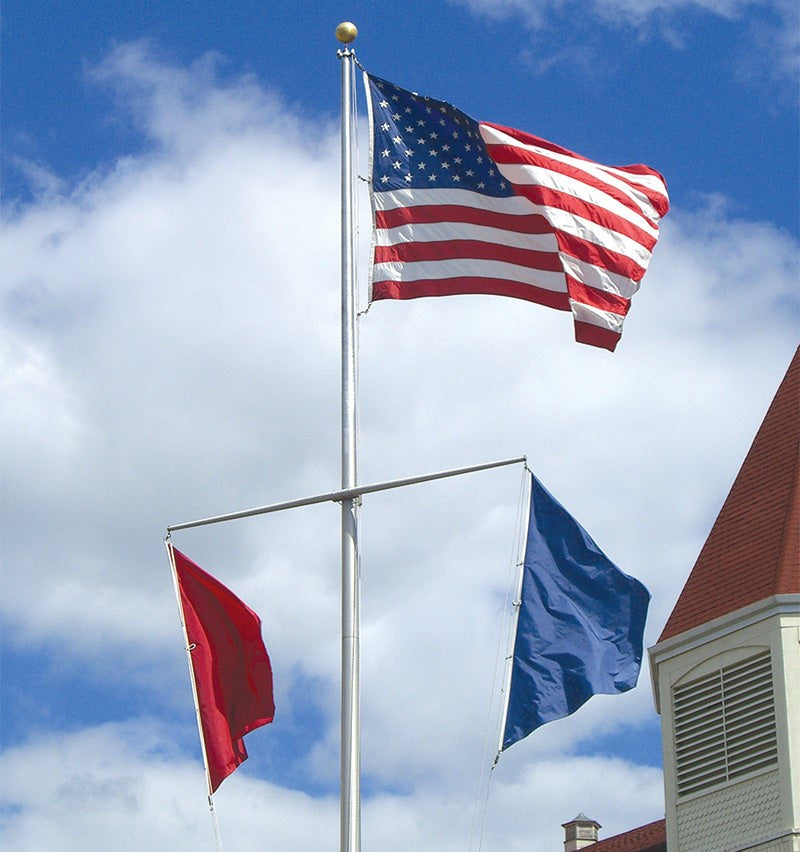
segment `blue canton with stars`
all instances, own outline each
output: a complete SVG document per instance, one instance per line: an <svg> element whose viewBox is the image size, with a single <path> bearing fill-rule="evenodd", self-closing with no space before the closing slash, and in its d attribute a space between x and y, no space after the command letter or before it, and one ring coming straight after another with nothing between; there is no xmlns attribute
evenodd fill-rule
<svg viewBox="0 0 800 852"><path fill-rule="evenodd" d="M460 188L495 197L508 197L515 194L489 156L480 134L477 122L450 104L407 91L393 84L370 75L368 79L372 104L373 124L373 190L377 192L401 189Z"/></svg>

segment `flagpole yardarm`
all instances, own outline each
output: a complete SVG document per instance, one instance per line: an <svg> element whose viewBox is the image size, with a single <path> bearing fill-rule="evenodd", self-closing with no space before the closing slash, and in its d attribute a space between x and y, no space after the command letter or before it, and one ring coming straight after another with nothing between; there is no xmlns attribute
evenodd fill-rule
<svg viewBox="0 0 800 852"><path fill-rule="evenodd" d="M526 462L526 455L518 457L432 473L355 487L268 505L209 517L197 520L167 526L168 533L271 513L326 502L340 502L347 499L358 498L362 495L452 477Z"/></svg>
<svg viewBox="0 0 800 852"><path fill-rule="evenodd" d="M341 502L342 616L341 727L340 759L340 852L360 852L360 588L358 538L358 498L348 497ZM356 285L354 273L353 170L352 138L353 132L352 93L354 52L348 47L357 36L357 28L350 22L342 22L336 29L337 38L346 48L337 52L341 63L341 467L342 489L352 489L357 483L356 317L355 306Z"/></svg>

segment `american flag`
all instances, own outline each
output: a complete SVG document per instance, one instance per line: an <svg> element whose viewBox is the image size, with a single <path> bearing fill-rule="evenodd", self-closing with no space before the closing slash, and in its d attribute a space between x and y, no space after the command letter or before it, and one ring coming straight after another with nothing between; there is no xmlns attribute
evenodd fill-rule
<svg viewBox="0 0 800 852"><path fill-rule="evenodd" d="M491 123L476 121L450 104L404 90L384 80L365 74L371 133L370 162L374 230L369 301L474 293L511 296L573 313L577 341L614 351L632 295L637 291L658 236L658 221L669 208L665 182L658 172L644 165L608 168L530 134Z"/></svg>

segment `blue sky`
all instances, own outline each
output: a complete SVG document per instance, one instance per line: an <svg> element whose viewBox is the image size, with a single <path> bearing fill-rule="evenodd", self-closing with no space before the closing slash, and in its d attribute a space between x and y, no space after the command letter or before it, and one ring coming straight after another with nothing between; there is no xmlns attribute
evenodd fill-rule
<svg viewBox="0 0 800 852"><path fill-rule="evenodd" d="M384 3L347 4L347 13L358 21L364 34L357 44L358 55L368 69L410 88L448 99L477 117L524 128L533 125L539 134L602 160L657 162L678 202L697 204L698 196L721 193L735 201L740 214L782 222L797 231L797 16L792 3L688 2L597 2L577 16L575 3L519 2L397 3L388 15ZM87 70L103 59L112 44L133 39L150 39L158 55L188 64L211 51L217 53L222 78L252 74L307 116L335 117L338 105L336 73L322 71L331 64L330 23L337 14L302 3L251 4L127 3L112 11L103 4L12 3L3 9L4 151L59 165L59 172L75 175L141 144L122 117L111 121L107 92L87 81ZM24 192L6 158L3 176L10 192ZM649 7L654 11L632 15L627 7ZM702 10L704 6L727 12L723 15Z"/></svg>
<svg viewBox="0 0 800 852"><path fill-rule="evenodd" d="M673 205L615 354L574 345L568 316L511 300L468 297L375 305L361 323L361 478L371 482L526 453L538 476L624 570L642 579L653 595L646 642L655 642L794 351L798 336L798 17L793 2L720 0L529 0L324 4L59 3L6 1L2 11L2 314L2 708L2 843L7 849L213 849L185 662L162 538L169 523L334 489L338 481L338 65L333 29L342 18L358 23L357 55L369 71L486 119L530 131L607 164L647 163L665 175ZM364 848L468 849L487 723L520 476L507 470L366 498L363 512ZM338 513L322 506L175 535L175 544L230 585L260 613L276 676L277 721L247 738L251 759L219 789L217 803L226 849L257 849L267 832L279 850L336 849L338 841ZM560 849L561 823L584 810L611 834L662 816L658 722L645 671L638 688L624 697L600 697L509 750L493 774L484 849ZM370 204L360 196L360 284L365 299Z"/></svg>

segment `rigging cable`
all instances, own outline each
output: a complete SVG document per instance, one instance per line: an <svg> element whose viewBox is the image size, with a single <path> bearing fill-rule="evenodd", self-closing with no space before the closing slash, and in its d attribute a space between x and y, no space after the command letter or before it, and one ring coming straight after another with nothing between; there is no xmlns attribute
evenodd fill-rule
<svg viewBox="0 0 800 852"><path fill-rule="evenodd" d="M516 602L512 599L515 595L518 584L518 578L524 556L523 532L526 528L527 487L529 480L527 462L523 467L519 491L512 549L507 572L506 588L498 632L498 641L487 716L481 764L475 799L469 849L475 848L478 852L483 848L489 797L493 771L499 757L489 739L502 724L502 709L505 705L506 673L509 658L510 636ZM503 684L499 691L500 705L498 707L497 681L501 666L504 673Z"/></svg>

